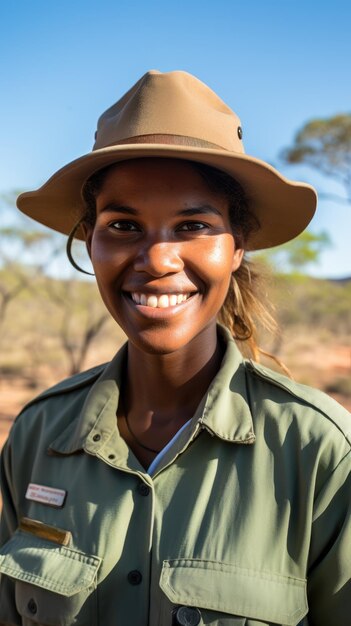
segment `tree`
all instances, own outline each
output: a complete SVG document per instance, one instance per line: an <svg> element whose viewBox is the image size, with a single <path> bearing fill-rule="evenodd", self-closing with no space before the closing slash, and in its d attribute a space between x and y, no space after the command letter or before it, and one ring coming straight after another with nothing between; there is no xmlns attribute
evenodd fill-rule
<svg viewBox="0 0 351 626"><path fill-rule="evenodd" d="M273 298L276 304L279 314L279 328L285 327L285 320L282 314L285 309L285 301L287 294L284 289L284 285L303 284L307 285L308 281L307 277L303 274L307 266L318 263L322 252L326 247L330 245L330 240L328 234L323 231L317 234L309 231L305 231L296 238L282 245L255 253L254 257L262 266L263 271L268 268L268 272L274 280L271 286L271 291L275 289L272 285L279 286L276 292L280 295ZM276 356L281 352L283 344L283 335L280 331L275 334L273 343L269 349L270 353ZM291 306L294 314L298 308ZM278 297L284 294L283 300Z"/></svg>
<svg viewBox="0 0 351 626"><path fill-rule="evenodd" d="M43 266L40 262L29 266L23 263L24 257L30 253L37 257L38 253L40 259L40 251L42 244L51 236L45 233L36 231L28 231L19 226L7 226L0 229L0 234L2 241L2 246L0 252L0 329L4 321L10 303L19 296L22 291L31 287L34 283L35 278L43 272Z"/></svg>
<svg viewBox="0 0 351 626"><path fill-rule="evenodd" d="M291 147L284 149L281 155L284 161L290 164L306 164L316 169L324 175L332 177L343 185L346 191L346 202L351 202L351 114L346 113L323 119L315 119L308 122L299 130ZM320 194L324 197L345 202L345 198L332 194Z"/></svg>
<svg viewBox="0 0 351 626"><path fill-rule="evenodd" d="M296 238L285 244L258 253L254 256L259 260L269 264L275 271L282 272L288 272L292 274L301 274L309 265L318 263L322 252L330 245L330 239L327 233L323 231L319 233L313 233L307 230L302 233Z"/></svg>
<svg viewBox="0 0 351 626"><path fill-rule="evenodd" d="M14 210L13 205L17 191L1 196L0 217L3 225L0 229L1 246L0 251L0 336L3 345L8 335L17 324L18 307L16 305L25 301L25 297L30 294L45 308L50 300L55 310L48 313L50 320L39 332L34 332L26 348L26 358L27 370L35 370L41 359L45 360L44 337L53 332L68 361L68 372L73 375L81 369L93 342L104 326L109 317L98 298L92 298L91 284L69 278L60 280L51 277L52 263L65 258L65 240L61 235L40 226L32 225L32 221ZM15 314L9 314L9 307ZM2 349L2 356L7 351Z"/></svg>
<svg viewBox="0 0 351 626"><path fill-rule="evenodd" d="M62 350L67 358L68 374L73 375L82 370L89 350L105 324L109 320L109 316L98 296L94 296L92 283L72 279L58 280L46 277L43 286L43 297L47 296L55 306L59 319L55 332Z"/></svg>

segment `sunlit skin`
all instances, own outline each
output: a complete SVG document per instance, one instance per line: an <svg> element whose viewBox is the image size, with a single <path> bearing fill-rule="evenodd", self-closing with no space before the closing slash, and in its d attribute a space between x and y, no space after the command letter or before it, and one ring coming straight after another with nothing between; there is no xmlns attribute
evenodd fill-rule
<svg viewBox="0 0 351 626"><path fill-rule="evenodd" d="M243 250L236 247L229 219L227 198L209 189L201 176L188 163L170 159L140 159L117 164L109 171L96 198L96 224L86 231L87 244L101 295L108 310L128 336L128 360L125 378L123 405L135 433L143 443L160 450L186 420L190 418L219 367L222 354L217 338L216 319L227 293L232 272L241 264ZM120 407L119 429L144 466L149 463L153 455L141 449L130 439Z"/></svg>

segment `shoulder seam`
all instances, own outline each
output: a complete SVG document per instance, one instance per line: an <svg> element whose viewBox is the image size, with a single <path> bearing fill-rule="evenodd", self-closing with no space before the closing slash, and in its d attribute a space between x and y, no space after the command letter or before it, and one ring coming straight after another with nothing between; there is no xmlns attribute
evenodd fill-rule
<svg viewBox="0 0 351 626"><path fill-rule="evenodd" d="M96 381L104 370L107 364L105 363L80 373L72 377L59 382L59 383L44 391L25 404L18 415L16 419L28 408L44 400L82 388Z"/></svg>
<svg viewBox="0 0 351 626"><path fill-rule="evenodd" d="M260 378L260 379L281 389L294 398L295 398L305 405L314 409L329 420L342 434L351 447L351 415L350 418L350 426L347 428L338 423L338 420L334 419L320 404L305 396L303 393L299 394L295 392L290 386L279 379L277 380L274 375L270 375L269 370L255 363L248 359L245 363L249 371ZM334 402L337 407L347 415L348 413L346 409L332 398L320 390L316 390L323 396L332 403ZM299 383L295 383L300 386L302 392L303 390L303 385Z"/></svg>

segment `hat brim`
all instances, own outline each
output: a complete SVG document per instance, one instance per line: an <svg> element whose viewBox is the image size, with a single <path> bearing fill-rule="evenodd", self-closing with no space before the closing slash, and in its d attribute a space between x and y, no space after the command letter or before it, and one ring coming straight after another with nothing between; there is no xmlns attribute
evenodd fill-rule
<svg viewBox="0 0 351 626"><path fill-rule="evenodd" d="M241 184L248 198L250 209L258 219L260 228L252 234L246 246L248 250L264 249L282 244L296 237L307 227L315 212L317 201L317 194L313 187L307 184L288 180L274 168L263 161L247 155L209 148L145 143L117 145L97 150L75 160L58 171L38 190L22 193L17 200L17 206L24 213L33 219L61 233L69 234L72 229L84 212L84 206L81 191L86 180L95 172L111 164L132 159L149 157L174 158L199 162L215 167L229 174ZM77 232L77 238L84 237Z"/></svg>

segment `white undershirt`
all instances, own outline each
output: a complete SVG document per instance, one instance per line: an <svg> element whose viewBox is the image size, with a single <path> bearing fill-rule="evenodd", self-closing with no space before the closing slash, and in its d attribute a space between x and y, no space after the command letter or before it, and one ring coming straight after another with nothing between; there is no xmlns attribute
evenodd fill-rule
<svg viewBox="0 0 351 626"><path fill-rule="evenodd" d="M162 459L170 448L175 442L188 424L190 423L191 419L189 419L177 432L173 437L166 445L157 455L153 460L149 466L147 472L148 475L151 475L159 464Z"/></svg>

